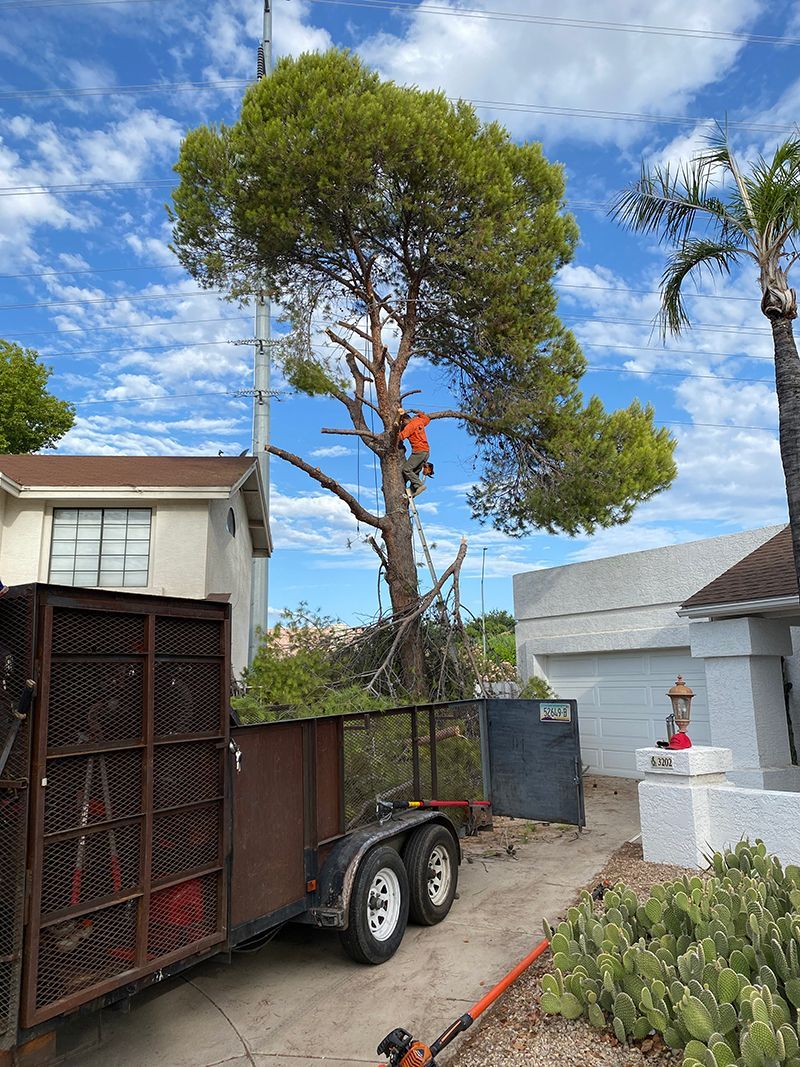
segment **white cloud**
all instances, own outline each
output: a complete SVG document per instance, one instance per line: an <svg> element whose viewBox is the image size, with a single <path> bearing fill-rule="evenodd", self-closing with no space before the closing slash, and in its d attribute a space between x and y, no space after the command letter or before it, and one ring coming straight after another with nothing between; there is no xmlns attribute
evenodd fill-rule
<svg viewBox="0 0 800 1067"><path fill-rule="evenodd" d="M358 47L367 60L393 79L425 88L444 88L449 95L482 100L639 113L684 113L697 90L718 80L732 66L743 46L741 42L606 31L548 25L525 25L517 22L426 13L422 2L406 17L403 31L377 33ZM634 0L598 0L589 8L578 0L565 0L558 6L558 17L612 21L618 23L643 23L737 31L747 27L762 7L758 0L731 0L704 10L690 0L653 0L644 8ZM627 143L640 134L637 124L498 111L493 113L517 135L567 135L587 140ZM525 14L530 9L527 0L508 0L503 11ZM495 0L474 0L470 7L488 11L497 10ZM459 4L437 0L437 9L446 6L458 14Z"/></svg>
<svg viewBox="0 0 800 1067"><path fill-rule="evenodd" d="M257 45L262 35L262 7L251 0L218 0L211 7L202 29L213 61L204 69L204 76L210 80L242 77L254 79L256 73ZM289 4L282 4L274 22L275 56L298 55L303 52L324 51L334 44L328 32L309 23L310 5L300 0Z"/></svg>
<svg viewBox="0 0 800 1067"><path fill-rule="evenodd" d="M310 455L315 458L337 458L355 455L356 450L342 445L333 445L335 446L322 447L312 450Z"/></svg>

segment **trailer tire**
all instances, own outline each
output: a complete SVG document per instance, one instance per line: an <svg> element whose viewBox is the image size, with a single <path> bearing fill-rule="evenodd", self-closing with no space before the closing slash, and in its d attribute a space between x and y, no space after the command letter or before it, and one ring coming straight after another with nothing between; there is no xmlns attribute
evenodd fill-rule
<svg viewBox="0 0 800 1067"><path fill-rule="evenodd" d="M339 936L345 950L356 962L377 965L385 962L393 956L401 942L407 925L409 906L409 884L405 866L397 851L388 846L377 846L368 852L357 869L349 906L349 925Z"/></svg>
<svg viewBox="0 0 800 1067"><path fill-rule="evenodd" d="M458 850L452 835L446 827L440 824L430 824L420 828L412 835L404 853L404 859L409 881L410 893L409 918L420 925L432 926L442 921L449 912L456 895L458 876Z"/></svg>

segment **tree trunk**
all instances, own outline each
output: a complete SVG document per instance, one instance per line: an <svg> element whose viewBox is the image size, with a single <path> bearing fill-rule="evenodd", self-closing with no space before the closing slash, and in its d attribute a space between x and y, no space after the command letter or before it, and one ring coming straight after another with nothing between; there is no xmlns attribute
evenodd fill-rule
<svg viewBox="0 0 800 1067"><path fill-rule="evenodd" d="M413 533L402 471L403 455L398 448L381 458L383 496L386 509L386 523L383 533L388 563L386 577L393 613L401 614L416 606L419 598L417 569L413 545ZM410 630L400 649L400 656L405 685L414 697L426 699L428 689L426 675L422 633L419 621Z"/></svg>
<svg viewBox="0 0 800 1067"><path fill-rule="evenodd" d="M795 568L800 586L800 363L794 338L791 319L785 316L770 316L774 345L776 386L779 408L779 432L781 457L784 471Z"/></svg>

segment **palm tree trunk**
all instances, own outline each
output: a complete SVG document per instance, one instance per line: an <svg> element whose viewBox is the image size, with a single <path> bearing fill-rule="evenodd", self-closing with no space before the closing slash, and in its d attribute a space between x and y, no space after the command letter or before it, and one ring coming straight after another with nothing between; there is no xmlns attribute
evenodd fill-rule
<svg viewBox="0 0 800 1067"><path fill-rule="evenodd" d="M781 457L784 471L795 568L800 587L800 362L794 337L791 319L784 316L770 316L774 345L776 386L779 408L779 429Z"/></svg>

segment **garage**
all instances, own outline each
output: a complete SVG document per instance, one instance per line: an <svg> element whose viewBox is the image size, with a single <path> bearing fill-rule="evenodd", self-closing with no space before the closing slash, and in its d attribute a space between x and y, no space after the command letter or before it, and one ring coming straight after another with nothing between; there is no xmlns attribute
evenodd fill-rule
<svg viewBox="0 0 800 1067"><path fill-rule="evenodd" d="M546 667L548 681L559 697L578 700L582 761L592 771L617 776L636 777L635 749L647 746L666 736L665 719L671 708L666 693L680 673L696 695L692 703L691 737L695 743L710 744L710 735L703 663L691 659L690 650L683 648L547 656Z"/></svg>

